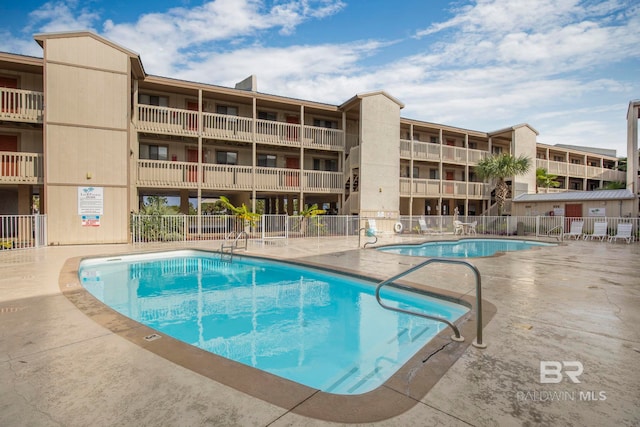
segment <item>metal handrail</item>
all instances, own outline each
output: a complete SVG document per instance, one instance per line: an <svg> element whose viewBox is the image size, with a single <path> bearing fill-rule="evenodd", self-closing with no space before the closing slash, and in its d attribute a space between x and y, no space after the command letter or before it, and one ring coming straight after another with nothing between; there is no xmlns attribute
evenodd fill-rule
<svg viewBox="0 0 640 427"><path fill-rule="evenodd" d="M366 232L367 228L364 227L359 229L358 234L359 239L358 240L358 246L360 249L361 243L361 233L364 229ZM365 247L370 244L372 245L376 243L378 239L376 235L372 236L375 239L372 241L366 242L363 247L363 248L367 248Z"/></svg>
<svg viewBox="0 0 640 427"><path fill-rule="evenodd" d="M450 259L436 258L432 258L414 266L394 276L379 283L376 288L375 295L379 305L386 309L411 315L415 315L444 323L453 329L454 334L450 339L460 342L464 341L464 337L462 337L457 327L453 323L446 319L421 313L390 306L383 303L380 294L381 287L388 286L408 291L415 291L415 289L397 284L393 283L394 281L428 265L433 263L456 264L465 266L471 269L475 275L476 287L476 314L477 330L476 339L471 344L478 348L486 348L486 344L483 343L482 334L482 307L481 284L481 276L479 270L473 265L467 261Z"/></svg>
<svg viewBox="0 0 640 427"><path fill-rule="evenodd" d="M547 231L547 237L552 237L551 234L551 232L557 229L563 230L564 228L564 226L563 225L559 225ZM562 239L563 235L562 230L561 233L555 236L559 242Z"/></svg>

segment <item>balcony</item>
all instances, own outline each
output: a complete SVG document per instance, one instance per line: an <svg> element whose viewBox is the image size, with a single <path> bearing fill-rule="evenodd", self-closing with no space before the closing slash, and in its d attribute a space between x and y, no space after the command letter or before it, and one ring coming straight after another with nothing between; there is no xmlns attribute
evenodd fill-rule
<svg viewBox="0 0 640 427"><path fill-rule="evenodd" d="M0 120L34 123L43 123L43 101L44 97L43 93L34 91L17 89L6 88L0 87Z"/></svg>
<svg viewBox="0 0 640 427"><path fill-rule="evenodd" d="M44 175L43 170L43 155L36 153L6 152L0 152L0 184L42 184Z"/></svg>
<svg viewBox="0 0 640 427"><path fill-rule="evenodd" d="M488 197L490 193L490 188L489 184L478 182L450 181L442 181L435 179L413 179L413 183L410 178L400 178L400 196L429 197L452 197L474 199L484 199Z"/></svg>
<svg viewBox="0 0 640 427"><path fill-rule="evenodd" d="M255 167L255 189L261 191L298 191L339 194L343 193L342 173L293 169L264 167ZM170 188L198 188L198 163L151 160L138 160L137 185L141 187ZM201 188L216 190L242 190L249 191L253 189L253 168L249 166L210 164L202 164L203 174Z"/></svg>
<svg viewBox="0 0 640 427"><path fill-rule="evenodd" d="M257 119L212 113L202 113L203 120L202 137L214 139L238 141L250 143L254 142L273 145L310 148L324 150L344 151L344 132L340 130L327 128ZM138 123L137 127L139 131L162 134L188 136L198 136L198 112L188 110L148 105L138 105Z"/></svg>
<svg viewBox="0 0 640 427"><path fill-rule="evenodd" d="M563 162L553 161L542 159L536 159L536 167L546 169L548 173L560 176L567 176L579 178L585 178L597 180L612 181L619 181L624 182L626 179L626 173L621 171L606 168L582 165Z"/></svg>

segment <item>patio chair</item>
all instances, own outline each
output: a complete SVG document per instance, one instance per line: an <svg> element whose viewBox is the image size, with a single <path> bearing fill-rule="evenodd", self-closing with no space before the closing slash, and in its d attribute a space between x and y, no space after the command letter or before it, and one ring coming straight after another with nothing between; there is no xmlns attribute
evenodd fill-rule
<svg viewBox="0 0 640 427"><path fill-rule="evenodd" d="M609 235L608 242L617 241L617 239L622 239L626 240L629 245L633 239L632 233L632 229L633 223L620 223L617 227L617 231L616 235L610 236Z"/></svg>
<svg viewBox="0 0 640 427"><path fill-rule="evenodd" d="M461 234L461 236L464 232L464 226L462 222L457 220L453 222L454 228L454 235Z"/></svg>
<svg viewBox="0 0 640 427"><path fill-rule="evenodd" d="M584 221L572 221L570 227L570 231L566 233L563 234L563 238L566 238L571 239L572 237L577 240L577 239L582 237L583 235L583 231Z"/></svg>
<svg viewBox="0 0 640 427"><path fill-rule="evenodd" d="M367 221L368 227L367 225L366 235L369 236L376 236L377 232L376 220L372 219L368 219Z"/></svg>
<svg viewBox="0 0 640 427"><path fill-rule="evenodd" d="M471 234L476 235L476 233L477 221L474 221L467 226L467 234Z"/></svg>
<svg viewBox="0 0 640 427"><path fill-rule="evenodd" d="M600 239L602 242L608 235L607 231L608 229L608 222L604 221L605 222L594 222L593 233L588 235L586 234L584 235L584 239L590 239L592 240L596 238Z"/></svg>

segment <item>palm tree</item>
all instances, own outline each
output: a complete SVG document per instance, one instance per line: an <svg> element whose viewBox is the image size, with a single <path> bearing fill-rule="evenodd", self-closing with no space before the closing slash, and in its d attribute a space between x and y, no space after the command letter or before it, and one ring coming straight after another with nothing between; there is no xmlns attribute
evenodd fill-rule
<svg viewBox="0 0 640 427"><path fill-rule="evenodd" d="M237 207L230 203L229 199L224 196L220 196L219 199L222 205L233 213L237 218L242 220L244 226L248 225L255 226L260 217L260 214L252 212L244 203L240 206Z"/></svg>
<svg viewBox="0 0 640 427"><path fill-rule="evenodd" d="M510 154L505 153L487 157L478 162L474 169L476 174L482 179L492 180L496 180L496 185L495 196L498 209L498 215L502 215L504 204L509 194L509 189L505 181L506 178L512 177L525 174L530 169L531 161L528 157L523 156L515 157Z"/></svg>
<svg viewBox="0 0 640 427"><path fill-rule="evenodd" d="M548 188L556 188L560 186L560 182L557 181L557 175L552 174L548 173L545 168L536 168L536 183L538 187L546 188L548 193Z"/></svg>
<svg viewBox="0 0 640 427"><path fill-rule="evenodd" d="M312 218L325 213L326 212L324 209L320 209L317 204L315 204L306 207L299 212L299 216L301 217L300 226L300 231L304 233L306 232L308 218Z"/></svg>

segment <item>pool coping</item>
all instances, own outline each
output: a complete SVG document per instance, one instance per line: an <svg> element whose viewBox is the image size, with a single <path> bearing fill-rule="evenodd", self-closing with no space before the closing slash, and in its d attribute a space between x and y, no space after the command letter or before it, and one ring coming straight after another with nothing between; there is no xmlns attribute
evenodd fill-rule
<svg viewBox="0 0 640 427"><path fill-rule="evenodd" d="M360 423L380 421L399 415L410 409L423 399L429 391L467 349L476 337L475 308L475 295L462 294L441 289L437 289L403 280L398 282L418 289L423 292L458 302L470 307L470 311L455 322L465 340L461 342L452 341L449 327L443 330L420 350L381 386L367 393L356 395L342 395L327 393L211 353L168 336L129 318L108 307L93 296L81 285L78 272L81 261L88 259L106 258L110 255L70 258L65 261L59 276L59 287L62 294L90 319L119 336L169 361L239 391L280 407L296 414L321 420L348 423ZM271 260L311 267L371 280L383 280L378 277L366 276L359 272L318 263L272 257L242 254L242 257ZM130 255L182 251L193 251L207 253L216 253L198 248L183 248L172 250L151 250L113 255L120 257ZM496 306L483 298L483 328L487 325L496 313Z"/></svg>

